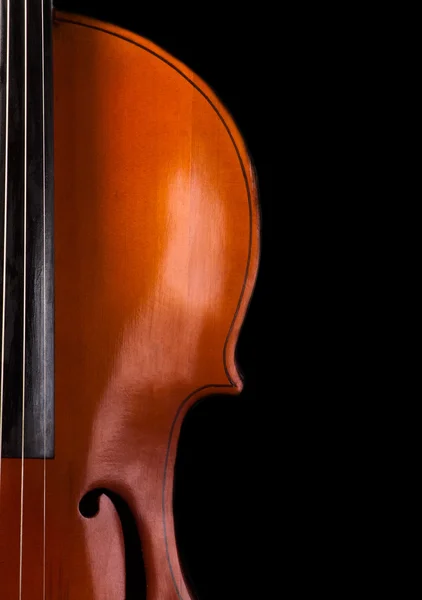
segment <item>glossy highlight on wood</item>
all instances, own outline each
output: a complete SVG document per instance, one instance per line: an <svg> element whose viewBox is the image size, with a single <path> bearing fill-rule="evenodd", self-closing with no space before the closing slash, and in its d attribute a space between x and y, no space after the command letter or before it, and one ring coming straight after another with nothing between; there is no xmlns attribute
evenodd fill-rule
<svg viewBox="0 0 422 600"><path fill-rule="evenodd" d="M141 542L146 574L148 600L188 600L193 598L186 585L177 551L172 510L173 474L180 427L187 410L202 396L217 393L238 393L242 386L234 358L235 345L255 282L259 252L259 223L255 181L244 143L228 113L208 87L186 67L147 40L123 30L93 20L57 13L54 26L55 232L55 381L56 441L55 458L47 462L46 543L46 600L96 600L125 598L125 541L112 494L122 499L133 516ZM25 461L22 600L43 599L43 461ZM19 597L19 565L21 469L20 460L4 459L0 495L0 596L12 600ZM110 490L110 496L100 495L98 513L87 518L79 512L79 503L91 490Z"/></svg>

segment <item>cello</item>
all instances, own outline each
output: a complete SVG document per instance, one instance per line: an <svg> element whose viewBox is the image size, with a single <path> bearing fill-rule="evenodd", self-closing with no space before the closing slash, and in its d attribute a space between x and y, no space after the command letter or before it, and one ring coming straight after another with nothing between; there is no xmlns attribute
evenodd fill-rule
<svg viewBox="0 0 422 600"><path fill-rule="evenodd" d="M0 596L8 600L91 600L128 598L126 535L121 522L122 511L129 512L140 537L148 600L188 600L193 598L181 566L175 535L172 503L174 468L180 429L187 411L199 400L213 393L238 394L243 386L234 358L236 343L256 279L259 253L259 220L255 178L245 146L231 116L208 86L183 64L150 41L118 27L87 18L51 10L51 2L2 0L1 5L0 203L2 324L0 428Z"/></svg>

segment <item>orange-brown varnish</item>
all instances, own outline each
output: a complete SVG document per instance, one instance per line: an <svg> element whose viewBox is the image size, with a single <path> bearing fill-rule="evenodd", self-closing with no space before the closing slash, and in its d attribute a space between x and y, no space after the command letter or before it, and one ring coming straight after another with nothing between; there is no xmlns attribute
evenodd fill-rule
<svg viewBox="0 0 422 600"><path fill-rule="evenodd" d="M84 519L77 508L81 499L90 488L105 487L121 495L128 503L138 525L143 548L149 600L187 600L191 598L181 572L175 539L172 508L173 473L179 432L184 415L198 398L215 392L238 393L242 385L234 361L234 348L256 277L259 228L256 194L250 163L242 140L228 113L208 87L186 67L148 41L120 29L88 19L56 13L54 32L55 215L55 349L56 375L55 458L46 463L46 600L116 600L125 596L124 551L120 522L111 502L103 495L97 517ZM22 600L43 600L44 462L39 460L24 461L24 510L22 536ZM19 599L21 460L3 458L0 506L0 598L6 600Z"/></svg>

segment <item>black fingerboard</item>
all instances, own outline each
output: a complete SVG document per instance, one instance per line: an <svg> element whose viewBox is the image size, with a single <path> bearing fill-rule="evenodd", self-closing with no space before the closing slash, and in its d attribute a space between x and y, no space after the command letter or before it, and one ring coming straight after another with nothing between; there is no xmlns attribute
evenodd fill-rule
<svg viewBox="0 0 422 600"><path fill-rule="evenodd" d="M52 103L52 11L51 0L0 0L0 253L0 332L1 402L0 406L1 458L22 458L50 458L54 457L54 283L53 260L53 126Z"/></svg>

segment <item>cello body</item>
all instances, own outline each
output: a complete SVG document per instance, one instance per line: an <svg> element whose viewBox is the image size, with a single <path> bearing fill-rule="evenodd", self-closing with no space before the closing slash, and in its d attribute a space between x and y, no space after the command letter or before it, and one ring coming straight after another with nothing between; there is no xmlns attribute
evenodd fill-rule
<svg viewBox="0 0 422 600"><path fill-rule="evenodd" d="M197 400L214 393L238 394L243 386L235 362L235 345L255 283L259 252L259 218L254 174L243 141L232 120L213 92L190 70L149 41L121 29L85 18L56 12L53 27L54 137L55 401L55 458L25 460L23 490L21 460L3 457L0 505L0 596L2 600L114 600L127 598L127 551L116 499L123 502L132 517L141 542L148 600L193 600L177 552L172 509L173 477L180 428L187 411ZM96 510L87 515L82 500L96 493Z"/></svg>

